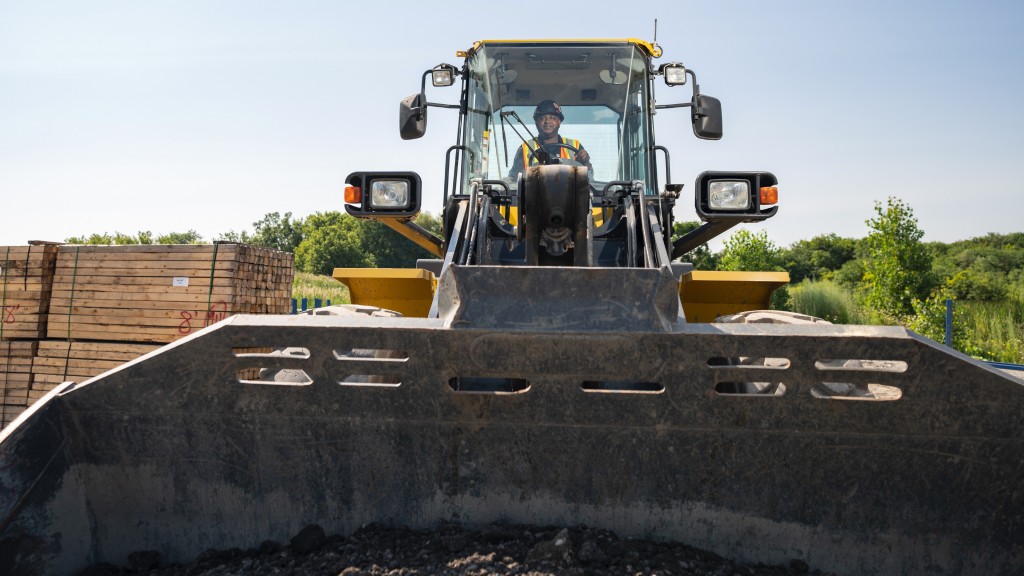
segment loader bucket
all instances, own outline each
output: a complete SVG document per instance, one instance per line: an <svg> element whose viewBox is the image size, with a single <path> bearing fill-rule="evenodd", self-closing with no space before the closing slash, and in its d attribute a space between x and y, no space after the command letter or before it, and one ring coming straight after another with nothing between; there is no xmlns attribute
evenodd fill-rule
<svg viewBox="0 0 1024 576"><path fill-rule="evenodd" d="M158 550L166 561L186 561L211 548L253 547L267 539L282 541L313 521L333 533L348 534L370 521L425 529L447 520L475 527L497 521L613 529L620 536L681 541L740 561L779 563L801 558L812 568L843 574L1012 574L1024 572L1024 384L902 328L835 325L644 324L624 299L619 270L507 268L498 280L528 304L495 323L462 311L460 302L484 302L485 272L450 269L441 281L443 319L238 315L89 381L61 386L0 435L0 564L16 574L72 574L98 561L122 564L133 550ZM531 312L541 291L525 279L561 293L593 294L562 311L572 330ZM631 271L656 302L645 313L663 319L675 281L653 270ZM283 370L300 377L273 383L250 375ZM598 311L624 321L585 322ZM619 296L596 291L619 283Z"/></svg>

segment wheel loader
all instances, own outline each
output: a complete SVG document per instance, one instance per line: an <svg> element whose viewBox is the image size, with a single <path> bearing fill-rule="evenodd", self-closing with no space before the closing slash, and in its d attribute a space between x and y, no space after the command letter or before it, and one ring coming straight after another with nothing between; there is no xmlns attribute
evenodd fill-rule
<svg viewBox="0 0 1024 576"><path fill-rule="evenodd" d="M419 175L406 171L355 171L346 179L346 210L355 217L379 219L434 255L408 270L336 270L334 276L350 286L354 304L289 316L237 315L90 380L62 384L0 434L0 571L12 574L73 574L99 561L123 565L133 551L158 551L165 562L184 562L209 549L252 548L266 539L283 541L311 522L343 535L371 522L425 529L450 521L473 527L498 522L604 528L626 537L679 541L741 561L774 564L796 561L835 574L1020 574L1024 566L1024 383L904 328L787 321L795 315L756 312L786 277L692 270L687 254L737 224L765 221L778 211L778 181L770 172L707 170L688 192L671 177L669 149L655 143L655 115L662 130L677 130L687 117L698 140L722 137L721 101L701 93L694 71L676 62L655 64L663 53L653 41L615 40L481 41L459 54L461 65L441 64L424 72L419 92L399 103L399 133L404 140L424 135L429 109L457 118L454 143L445 153L441 235L435 235L414 223L425 193ZM673 234L673 211L691 193L700 226L680 237ZM545 112L560 119L557 140L539 125ZM435 98L448 86L453 104Z"/></svg>

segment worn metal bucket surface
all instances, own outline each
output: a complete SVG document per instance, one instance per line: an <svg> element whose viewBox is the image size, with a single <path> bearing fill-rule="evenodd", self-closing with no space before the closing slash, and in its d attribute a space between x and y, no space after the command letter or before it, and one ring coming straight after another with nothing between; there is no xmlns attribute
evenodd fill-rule
<svg viewBox="0 0 1024 576"><path fill-rule="evenodd" d="M237 316L88 382L58 389L5 431L0 443L0 563L18 574L70 574L96 561L121 562L134 550L158 550L170 561L186 560L209 548L250 547L265 539L284 540L312 521L343 534L371 521L421 528L452 520L476 526L496 521L607 527L622 535L678 540L739 559L774 563L800 557L813 567L845 574L977 573L1005 575L1022 571L1024 384L899 329L831 326L694 325L659 333L505 331L452 329L430 319ZM290 384L244 383L237 378L261 369L302 371ZM895 390L895 401L823 394L843 387ZM732 394L729 382L769 383L767 394ZM722 358L776 358L762 365L734 365ZM288 347L293 354L249 355L262 347ZM350 353L352 349L392 351L369 356Z"/></svg>

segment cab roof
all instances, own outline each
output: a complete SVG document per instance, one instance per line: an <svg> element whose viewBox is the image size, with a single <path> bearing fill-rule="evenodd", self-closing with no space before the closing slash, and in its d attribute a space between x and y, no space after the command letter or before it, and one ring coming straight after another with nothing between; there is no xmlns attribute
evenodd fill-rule
<svg viewBox="0 0 1024 576"><path fill-rule="evenodd" d="M655 43L633 38L623 39L546 39L518 40L514 39L484 40L476 41L471 48L465 51L458 51L457 56L466 58L485 45L521 45L558 44L582 46L616 44L631 44L636 46L653 58L659 58L662 54L661 48Z"/></svg>

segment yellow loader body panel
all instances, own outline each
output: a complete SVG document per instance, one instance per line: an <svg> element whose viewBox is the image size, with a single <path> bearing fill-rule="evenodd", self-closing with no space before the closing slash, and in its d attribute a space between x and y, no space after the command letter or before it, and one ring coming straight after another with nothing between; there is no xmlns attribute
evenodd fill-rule
<svg viewBox="0 0 1024 576"><path fill-rule="evenodd" d="M717 317L748 311L769 309L772 293L778 288L789 282L789 274L785 272L744 272L722 271L695 271L684 274L679 285L679 292L687 322L696 323L713 322Z"/></svg>
<svg viewBox="0 0 1024 576"><path fill-rule="evenodd" d="M431 304L437 281L432 272L420 269L368 268L335 268L331 277L348 286L350 293L350 299L353 304L369 305L396 311L407 317L427 317Z"/></svg>
<svg viewBox="0 0 1024 576"><path fill-rule="evenodd" d="M755 310L767 310L770 306L771 296L775 289L788 283L789 275L785 272L692 271L683 275L679 285L679 295L682 302L687 322L708 323L721 316ZM430 271L418 269L335 268L333 278L349 287L351 303L390 309L410 317L427 317L438 281Z"/></svg>

